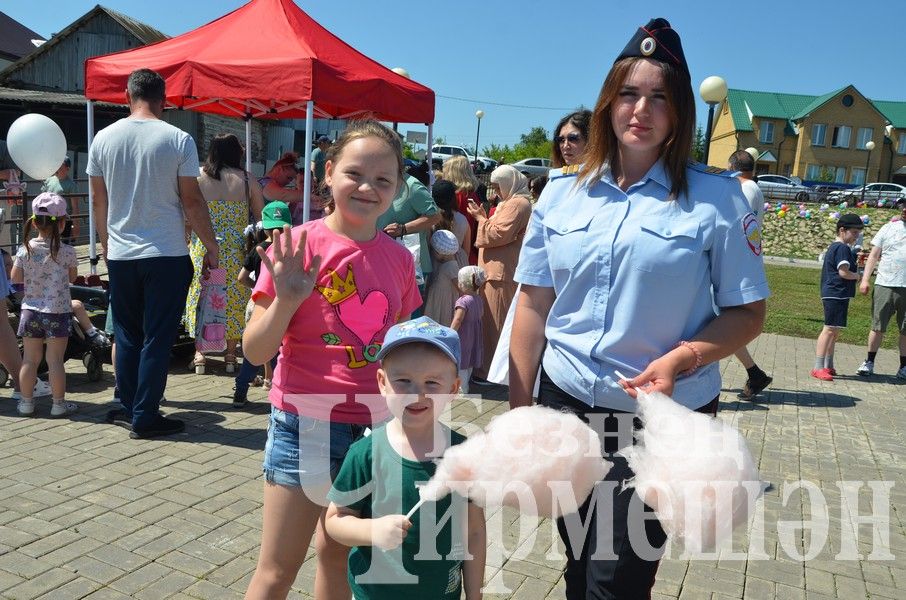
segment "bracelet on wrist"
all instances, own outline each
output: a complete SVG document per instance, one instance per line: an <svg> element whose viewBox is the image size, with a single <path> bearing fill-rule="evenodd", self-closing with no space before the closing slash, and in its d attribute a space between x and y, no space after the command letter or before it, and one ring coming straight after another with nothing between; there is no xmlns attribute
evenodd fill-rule
<svg viewBox="0 0 906 600"><path fill-rule="evenodd" d="M403 236L407 235L407 228L405 223L403 223L402 226L401 232L401 236Z"/></svg>
<svg viewBox="0 0 906 600"><path fill-rule="evenodd" d="M690 368L678 373L678 376L684 377L693 374L703 363L703 358L701 353L690 341L682 340L676 344L675 348L683 347L688 349L693 353L695 360L694 365Z"/></svg>

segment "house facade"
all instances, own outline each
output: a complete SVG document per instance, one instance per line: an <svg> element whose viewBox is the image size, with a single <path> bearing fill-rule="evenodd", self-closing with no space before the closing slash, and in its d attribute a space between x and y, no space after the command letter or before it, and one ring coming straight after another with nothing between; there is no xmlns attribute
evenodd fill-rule
<svg viewBox="0 0 906 600"><path fill-rule="evenodd" d="M709 165L725 168L730 154L739 149L756 148L759 152L756 173L772 173L798 177L806 181L820 181L859 185L866 182L890 182L906 184L906 102L869 100L853 86L849 86L818 96L730 89L715 119L710 148ZM865 146L871 140L875 148L869 152Z"/></svg>

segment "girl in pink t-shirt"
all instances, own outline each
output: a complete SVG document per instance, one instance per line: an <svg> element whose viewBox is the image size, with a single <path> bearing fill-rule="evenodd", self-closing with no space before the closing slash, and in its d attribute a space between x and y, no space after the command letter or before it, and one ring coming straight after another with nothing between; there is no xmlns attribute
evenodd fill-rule
<svg viewBox="0 0 906 600"><path fill-rule="evenodd" d="M352 123L329 151L324 175L336 209L323 219L274 232L273 243L266 253L259 251L263 266L252 297L256 304L242 340L245 358L259 364L280 352L270 395L272 410L264 461L265 478L262 541L257 567L245 598L285 598L304 560L316 524L324 519L326 493L351 443L362 436L366 427L388 420L389 413L377 386L377 355L389 326L405 319L421 304L412 257L408 250L377 229L377 220L389 207L401 186L403 166L399 136L374 120ZM314 595L318 598L350 598L346 576L348 549L327 537L319 527L315 545L318 558Z"/></svg>
<svg viewBox="0 0 906 600"><path fill-rule="evenodd" d="M46 342L46 357L53 400L50 417L61 417L76 411L76 405L65 401L66 380L64 366L64 357L69 335L72 312L69 285L77 275L77 262L74 247L61 243L61 234L66 222L66 201L55 193L45 192L36 197L32 205L33 216L27 221L23 236L25 242L16 255L11 274L12 283L24 283L24 294L18 334L23 340L23 360L19 375L21 398L17 406L18 413L24 417L34 414L34 399L26 391L34 388L39 364L43 356ZM37 232L37 237L30 239L33 227Z"/></svg>

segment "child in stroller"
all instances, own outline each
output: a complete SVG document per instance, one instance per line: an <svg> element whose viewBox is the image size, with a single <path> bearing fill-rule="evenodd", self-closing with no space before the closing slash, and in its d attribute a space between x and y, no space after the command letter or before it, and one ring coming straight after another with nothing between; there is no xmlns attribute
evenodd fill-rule
<svg viewBox="0 0 906 600"><path fill-rule="evenodd" d="M106 316L107 304L106 290L95 287L74 284L69 288L72 297L71 304L73 314L69 339L65 355L66 360L76 358L81 360L86 368L89 381L99 381L103 375L102 364L110 361L110 341L102 330ZM7 310L14 315L13 319L17 322L21 311L22 289L14 284L16 292L7 298ZM12 258L6 250L0 251L8 275L12 267ZM0 366L0 385L5 384L9 376L4 366ZM42 363L39 369L41 373L46 372L46 364ZM18 323L14 322L12 329L16 330ZM90 283L100 284L99 280Z"/></svg>

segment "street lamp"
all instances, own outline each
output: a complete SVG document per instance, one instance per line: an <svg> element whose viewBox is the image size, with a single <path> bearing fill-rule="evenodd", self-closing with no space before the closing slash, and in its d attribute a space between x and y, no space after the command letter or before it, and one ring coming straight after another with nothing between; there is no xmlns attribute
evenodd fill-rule
<svg viewBox="0 0 906 600"><path fill-rule="evenodd" d="M476 166L478 163L478 147L480 131L480 122L484 115L484 111L480 109L475 112L477 120L476 145L475 143L475 159Z"/></svg>
<svg viewBox="0 0 906 600"><path fill-rule="evenodd" d="M868 173L871 151L875 148L875 144L871 139L865 144L865 148L868 152L867 151L866 165L862 189L860 204L864 204L864 197L866 188L868 184Z"/></svg>
<svg viewBox="0 0 906 600"><path fill-rule="evenodd" d="M718 76L710 76L702 81L699 90L701 98L709 105L708 119L705 138L703 158L703 163L708 164L711 137L712 133L713 115L715 105L723 101L727 95L727 85L724 79Z"/></svg>
<svg viewBox="0 0 906 600"><path fill-rule="evenodd" d="M411 79L409 72L405 68L401 67L395 67L390 70L399 75L408 79ZM393 122L393 129L395 132L398 131L398 122Z"/></svg>

